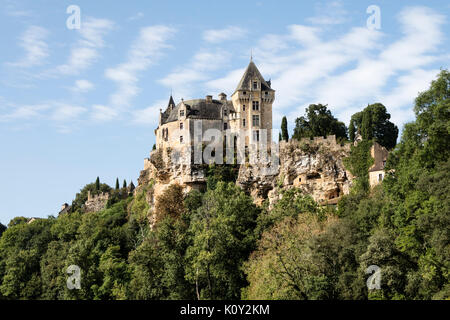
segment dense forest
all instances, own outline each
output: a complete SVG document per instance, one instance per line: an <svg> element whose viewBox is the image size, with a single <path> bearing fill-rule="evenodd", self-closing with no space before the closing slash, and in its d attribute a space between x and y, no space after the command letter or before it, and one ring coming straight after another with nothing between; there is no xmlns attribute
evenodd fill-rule
<svg viewBox="0 0 450 320"><path fill-rule="evenodd" d="M145 190L130 194L116 182L115 190L97 181L86 186L78 193L69 212L30 223L23 217L14 218L7 226L0 225L0 299L450 299L450 293L450 98L450 73L443 69L428 90L419 94L415 101L415 121L406 124L397 145L398 128L391 122L386 107L379 103L368 106L352 117L348 128L334 117L325 105L310 105L305 115L296 120L293 138L333 134L350 144L359 132L363 140L352 148L345 167L356 176L350 194L342 198L337 206L320 206L309 196L294 188L285 190L281 199L271 206L266 203L259 207L234 182L233 167L211 167L206 192L191 191L185 196L180 185L172 184L158 200L155 209L157 220L154 228L150 228ZM386 167L386 178L374 189L369 187L367 172L372 163L369 151L374 140L391 150ZM95 192L109 191L113 194L105 209L99 212L84 213L82 209L88 191ZM374 264L381 268L381 289L368 290L366 268ZM81 289L67 289L67 267L77 264L81 270ZM283 119L281 139L288 140L287 121Z"/></svg>

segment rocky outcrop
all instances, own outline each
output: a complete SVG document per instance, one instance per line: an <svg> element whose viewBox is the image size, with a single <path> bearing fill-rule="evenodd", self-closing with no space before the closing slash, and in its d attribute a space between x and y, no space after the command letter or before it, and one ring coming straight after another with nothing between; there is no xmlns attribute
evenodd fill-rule
<svg viewBox="0 0 450 320"><path fill-rule="evenodd" d="M293 140L286 142L282 141L279 146L279 167L275 170L267 170L268 165L259 163L253 164L246 163L241 165L236 183L254 198L255 203L261 204L265 199L269 199L269 203L273 203L279 196L281 190L296 187L300 188L320 203L327 204L335 204L342 195L348 194L353 178L343 165L343 158L347 157L350 151L350 144L338 144L334 135L326 138L318 137L313 139ZM145 159L144 170L141 171L136 192L138 192L148 185L152 188L146 188L146 199L152 208L155 204L155 200L170 184L177 183L185 187L185 191L204 188L206 181L206 165L195 165L187 161L173 161L173 159L187 158L181 153L174 158L173 151L159 149L151 152L150 158Z"/></svg>
<svg viewBox="0 0 450 320"><path fill-rule="evenodd" d="M334 136L330 136L327 138L315 138L314 140L304 139L302 141L292 140L288 142L281 142L279 153L280 165L278 173L273 175L268 175L260 174L261 169L258 165L246 166L241 166L237 183L253 197L256 203L260 203L268 197L269 203L273 203L279 196L280 190L297 187L313 197L317 202L327 204L335 204L342 195L348 194L353 177L345 168L342 160L350 153L350 144L341 145L337 143Z"/></svg>

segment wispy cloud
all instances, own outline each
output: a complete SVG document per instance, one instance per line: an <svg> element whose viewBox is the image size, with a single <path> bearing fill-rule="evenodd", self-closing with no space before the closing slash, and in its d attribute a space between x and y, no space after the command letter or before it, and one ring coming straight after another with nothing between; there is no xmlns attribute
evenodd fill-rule
<svg viewBox="0 0 450 320"><path fill-rule="evenodd" d="M202 83L213 78L213 72L225 66L229 61L232 55L222 50L213 50L215 51L201 49L203 50L198 51L186 65L176 68L165 77L158 81L167 87L172 89L177 97L189 98L194 93L195 87L198 83Z"/></svg>
<svg viewBox="0 0 450 320"><path fill-rule="evenodd" d="M105 46L104 38L106 34L112 30L115 24L109 20L89 17L82 21L81 28L78 30L80 38L72 49L69 57L67 63L59 66L54 70L50 71L50 74L62 74L71 75L78 74L89 67L100 57L99 50Z"/></svg>
<svg viewBox="0 0 450 320"><path fill-rule="evenodd" d="M248 32L247 30L240 27L234 26L228 26L228 27L221 29L216 29L206 30L203 34L203 38L206 42L215 43L220 43L225 41L234 40L239 40L246 36Z"/></svg>
<svg viewBox="0 0 450 320"><path fill-rule="evenodd" d="M37 65L41 65L49 55L48 45L45 41L48 34L48 31L42 27L33 25L29 27L21 36L19 45L25 50L25 56L16 62L7 63L7 65L16 67L25 68L32 67Z"/></svg>
<svg viewBox="0 0 450 320"><path fill-rule="evenodd" d="M76 80L72 88L70 89L74 92L82 93L87 92L93 89L94 87L94 86L90 81L83 79L78 79L80 80Z"/></svg>
<svg viewBox="0 0 450 320"><path fill-rule="evenodd" d="M320 3L316 5L316 15L312 17L305 19L309 22L315 25L331 25L342 24L348 20L348 13L345 9L343 5L342 1L332 1L325 3Z"/></svg>
<svg viewBox="0 0 450 320"><path fill-rule="evenodd" d="M40 117L42 112L49 109L51 107L46 104L38 104L36 105L25 105L17 107L12 107L10 112L7 112L3 114L0 114L0 121L20 120L35 119L38 117Z"/></svg>
<svg viewBox="0 0 450 320"><path fill-rule="evenodd" d="M138 94L139 90L138 84L139 78L139 74L149 68L162 54L162 50L170 47L167 41L176 31L172 28L160 25L141 28L138 38L133 43L129 51L127 61L113 68L110 68L105 71L105 77L117 83L117 91L112 94L110 98L110 107L119 109L130 106L131 99Z"/></svg>
<svg viewBox="0 0 450 320"><path fill-rule="evenodd" d="M117 117L118 113L115 109L102 105L94 105L92 108L91 119L97 122L104 122L109 121Z"/></svg>
<svg viewBox="0 0 450 320"><path fill-rule="evenodd" d="M309 26L295 25L288 27L288 33L264 35L273 39L269 42L261 40L255 49L258 66L263 73L272 77L272 83L277 92L274 108L274 127L281 119L282 115L286 115L292 120L303 114L306 106L312 103L328 103L336 115L342 120L347 122L353 113L370 103L379 102L385 103L395 121L399 126L413 117L411 105L417 92L426 89L436 70L429 65L447 57L440 55L438 49L445 41L442 27L445 21L443 16L428 8L422 7L409 7L402 10L398 16L398 22L402 33L401 37L389 43L383 32L359 27L353 28L340 36L330 39L326 38L325 26ZM207 82L206 86L220 90L220 86L225 90L233 90L241 74L241 70L233 70L225 76Z"/></svg>

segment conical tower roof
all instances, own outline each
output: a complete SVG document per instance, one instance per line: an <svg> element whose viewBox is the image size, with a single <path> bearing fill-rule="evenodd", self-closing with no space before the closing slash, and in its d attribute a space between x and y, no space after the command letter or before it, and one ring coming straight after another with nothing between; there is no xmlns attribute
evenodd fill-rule
<svg viewBox="0 0 450 320"><path fill-rule="evenodd" d="M251 60L240 81L235 91L242 90L250 90L250 80L254 79L258 79L260 81L261 85L261 90L267 90L272 91L274 90L270 88L270 86L265 80L252 60Z"/></svg>

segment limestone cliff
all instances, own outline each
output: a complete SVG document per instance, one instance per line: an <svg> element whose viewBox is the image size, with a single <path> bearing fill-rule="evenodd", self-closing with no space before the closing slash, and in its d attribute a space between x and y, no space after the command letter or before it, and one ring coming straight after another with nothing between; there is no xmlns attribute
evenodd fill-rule
<svg viewBox="0 0 450 320"><path fill-rule="evenodd" d="M256 204L260 204L268 197L270 204L278 198L280 190L295 187L302 189L320 203L329 204L335 204L341 195L348 194L353 177L345 168L342 160L350 153L350 144L342 145L336 142L335 135L327 138L318 137L313 139L291 140L287 142L282 141L279 146L279 169L268 175L263 165L251 165L247 163L240 166L239 173L236 183L252 196ZM185 187L186 192L192 189L200 189L205 187L206 179L206 165L195 165L188 162L182 164L173 161L173 151L169 149L164 150L160 149L151 152L150 158L145 159L144 170L141 171L136 192L146 189L147 200L152 208L155 204L155 200L171 183L178 183Z"/></svg>

